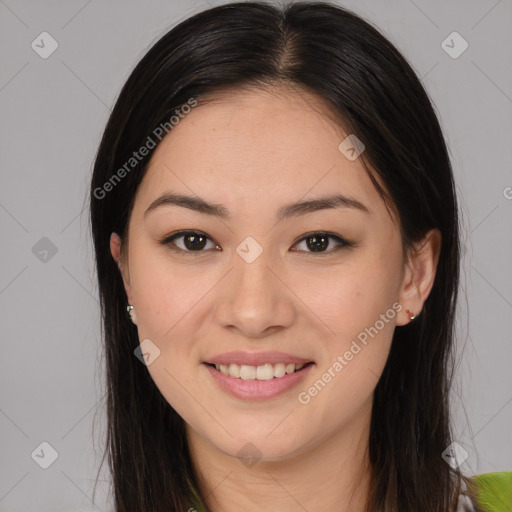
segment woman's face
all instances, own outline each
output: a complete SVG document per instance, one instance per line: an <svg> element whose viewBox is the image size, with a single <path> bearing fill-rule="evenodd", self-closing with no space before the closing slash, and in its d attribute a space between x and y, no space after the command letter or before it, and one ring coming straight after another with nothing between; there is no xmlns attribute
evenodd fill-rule
<svg viewBox="0 0 512 512"><path fill-rule="evenodd" d="M347 136L325 113L323 105L314 97L276 89L271 93L258 90L239 92L193 108L157 147L138 190L129 224L127 260L122 263L128 301L135 306L136 321L143 354L147 352L147 368L163 396L202 440L234 457L249 446L264 460L287 459L334 435L369 424L373 391L386 362L395 326L409 322L405 308L418 312L422 304L403 256L401 235L360 162L346 146L338 147ZM150 209L165 193L190 197L180 205L164 201ZM114 234L110 245L115 259L119 258L119 239ZM228 376L206 363L225 363ZM310 363L294 373L293 362ZM331 202L296 205L329 197ZM218 212L201 205L201 201L218 207ZM184 230L192 231L187 235L170 236Z"/></svg>

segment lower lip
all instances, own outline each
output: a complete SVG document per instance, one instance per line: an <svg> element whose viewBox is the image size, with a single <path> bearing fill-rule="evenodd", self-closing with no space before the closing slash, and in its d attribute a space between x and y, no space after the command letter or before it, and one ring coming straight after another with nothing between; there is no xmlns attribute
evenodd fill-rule
<svg viewBox="0 0 512 512"><path fill-rule="evenodd" d="M237 398L248 400L262 400L276 397L290 390L304 380L309 373L314 364L310 364L302 369L291 374L286 374L285 376L268 380L245 380L238 378L234 378L219 371L213 367L203 363L203 364L215 381L221 388Z"/></svg>

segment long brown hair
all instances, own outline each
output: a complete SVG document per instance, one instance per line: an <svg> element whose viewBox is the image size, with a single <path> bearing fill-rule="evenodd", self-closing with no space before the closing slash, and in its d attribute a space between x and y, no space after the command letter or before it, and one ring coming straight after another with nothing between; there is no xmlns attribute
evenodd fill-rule
<svg viewBox="0 0 512 512"><path fill-rule="evenodd" d="M109 236L114 231L125 237L134 198L154 148L126 173L118 172L160 125L191 98L208 99L208 94L233 87L287 84L310 91L323 99L344 128L355 134L367 147L361 158L372 181L386 201L398 211L404 248L420 240L431 227L441 230L442 246L434 285L419 317L412 323L396 328L388 360L375 390L369 445L372 475L367 511L404 512L452 512L462 476L440 457L451 441L448 400L453 367L452 346L459 277L459 220L451 165L443 135L431 102L414 71L397 49L373 25L351 12L328 2L294 2L279 8L265 2L230 3L203 11L178 24L156 42L133 70L120 93L107 124L96 156L90 191L90 210L102 315L102 331L105 347L108 429L104 457L108 454L116 512L185 511L192 505L189 483L198 488L186 440L184 421L164 399L146 369L133 354L139 343L137 331L125 315L126 297L121 277L109 249ZM374 169L386 189L381 189L370 168Z"/></svg>

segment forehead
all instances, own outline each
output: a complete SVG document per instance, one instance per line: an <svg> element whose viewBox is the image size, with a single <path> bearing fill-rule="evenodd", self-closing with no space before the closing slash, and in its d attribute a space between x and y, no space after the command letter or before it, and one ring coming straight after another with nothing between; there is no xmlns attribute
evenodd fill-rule
<svg viewBox="0 0 512 512"><path fill-rule="evenodd" d="M276 203L276 208L282 204L337 192L355 196L361 201L371 205L381 200L359 158L351 162L339 149L339 145L348 135L337 120L332 110L316 96L301 90L287 88L224 90L211 96L191 109L169 133L155 150L138 193L147 203L166 190L194 195L228 205L229 210L240 207L249 214L256 214L263 200L265 204Z"/></svg>
<svg viewBox="0 0 512 512"><path fill-rule="evenodd" d="M203 99L169 135L167 143L179 145L186 139L200 151L199 142L211 149L215 145L223 144L232 158L236 154L242 158L244 151L250 152L259 151L262 158L273 153L315 154L321 152L322 146L334 144L344 135L344 131L335 119L334 112L316 96L305 91L289 87L255 88L232 89L215 93Z"/></svg>

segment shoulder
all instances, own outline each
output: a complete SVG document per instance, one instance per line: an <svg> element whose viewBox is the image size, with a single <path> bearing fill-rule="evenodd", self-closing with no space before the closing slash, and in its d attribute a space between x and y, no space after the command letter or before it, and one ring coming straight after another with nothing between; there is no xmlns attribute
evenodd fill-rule
<svg viewBox="0 0 512 512"><path fill-rule="evenodd" d="M512 510L512 471L503 471L476 475L470 479L470 488L463 492L459 497L458 506L455 512L495 512L508 511Z"/></svg>

